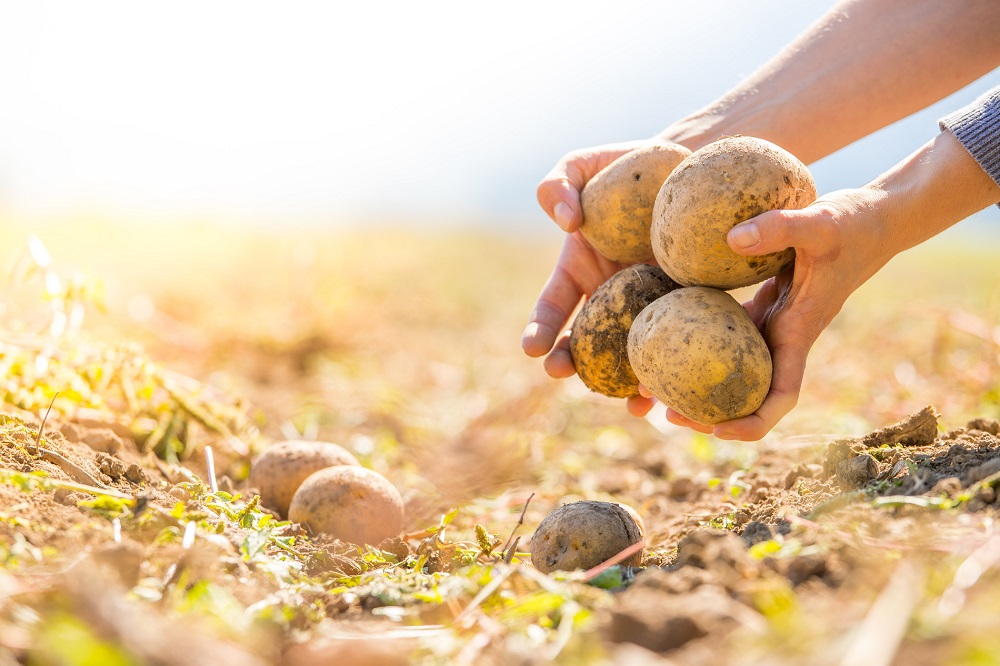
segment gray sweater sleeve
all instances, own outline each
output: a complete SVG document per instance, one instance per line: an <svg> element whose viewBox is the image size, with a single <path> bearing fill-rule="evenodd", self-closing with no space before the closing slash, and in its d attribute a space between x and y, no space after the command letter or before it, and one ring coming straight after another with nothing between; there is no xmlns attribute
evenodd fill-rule
<svg viewBox="0 0 1000 666"><path fill-rule="evenodd" d="M969 105L946 116L938 122L942 130L950 130L992 179L996 183L1000 184L1000 85L981 96Z"/></svg>

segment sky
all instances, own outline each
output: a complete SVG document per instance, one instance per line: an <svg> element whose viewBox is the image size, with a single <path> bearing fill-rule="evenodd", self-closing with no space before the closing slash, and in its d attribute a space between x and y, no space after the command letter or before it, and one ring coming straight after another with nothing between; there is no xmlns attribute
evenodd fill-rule
<svg viewBox="0 0 1000 666"><path fill-rule="evenodd" d="M548 2L253 2L0 2L0 210L15 216L46 216L82 211L145 221L200 217L317 222L334 225L378 219L465 225L503 222L518 230L545 222L534 199L537 182L562 154L575 148L649 136L725 92L790 41L831 4L814 0L735 2L552 1ZM951 98L811 166L821 192L860 185L907 155L937 132L936 119L1000 81L997 71ZM988 223L1000 221L994 210L982 216Z"/></svg>

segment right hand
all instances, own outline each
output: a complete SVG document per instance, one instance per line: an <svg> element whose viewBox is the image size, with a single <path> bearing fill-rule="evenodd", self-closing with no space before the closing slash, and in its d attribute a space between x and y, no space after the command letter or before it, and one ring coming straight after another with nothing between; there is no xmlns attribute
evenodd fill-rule
<svg viewBox="0 0 1000 666"><path fill-rule="evenodd" d="M568 234L553 271L538 297L522 337L522 349L531 357L546 356L543 367L551 377L566 378L576 373L569 347L569 320L582 298L589 297L601 284L625 266L607 259L595 250L579 231L583 218L579 194L588 181L617 158L633 150L651 144L649 140L601 146L572 152L563 157L538 185L537 198L544 211ZM628 398L628 411L635 415L643 415L651 409L656 400L643 396Z"/></svg>

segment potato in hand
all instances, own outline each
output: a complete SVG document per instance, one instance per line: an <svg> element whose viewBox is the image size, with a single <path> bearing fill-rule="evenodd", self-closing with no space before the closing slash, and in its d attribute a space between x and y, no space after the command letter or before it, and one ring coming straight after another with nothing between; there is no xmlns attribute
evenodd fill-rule
<svg viewBox="0 0 1000 666"><path fill-rule="evenodd" d="M816 199L816 188L810 173L804 164L785 150L767 141L751 137L728 137L710 144L691 154L668 177L657 195L651 226L652 247L657 262L675 281L684 286L707 286L727 290L755 284L775 275L794 262L794 250L790 248L779 252L758 256L742 256L733 251L727 243L728 232L736 225L770 210L804 208Z"/></svg>
<svg viewBox="0 0 1000 666"><path fill-rule="evenodd" d="M629 362L627 348L629 330L635 317L651 302L678 287L660 268L644 264L638 264L618 272L601 285L585 303L573 322L570 341L570 349L578 375L587 387L594 391L610 397L625 398L638 395L638 381Z"/></svg>
<svg viewBox="0 0 1000 666"><path fill-rule="evenodd" d="M628 355L637 378L656 398L676 411L698 423L710 425L751 415L760 407L769 390L772 373L772 361L767 345L745 309L727 292L706 287L689 287L675 290L655 301L641 312L631 328L628 341Z"/></svg>
<svg viewBox="0 0 1000 666"><path fill-rule="evenodd" d="M650 233L654 203L662 185L672 170L692 152L683 146L668 143L651 145L630 152L620 157L602 170L586 184L581 193L583 220L580 231L595 249L607 258L618 263L629 264L651 261L653 257Z"/></svg>

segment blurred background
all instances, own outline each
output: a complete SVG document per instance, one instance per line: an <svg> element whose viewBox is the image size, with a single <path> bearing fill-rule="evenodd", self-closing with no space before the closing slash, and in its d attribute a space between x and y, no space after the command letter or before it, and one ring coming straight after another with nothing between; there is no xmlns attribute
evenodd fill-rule
<svg viewBox="0 0 1000 666"><path fill-rule="evenodd" d="M554 381L520 349L520 334L559 249L562 233L537 207L534 188L558 158L576 148L650 136L739 83L828 9L828 0L658 2L569 0L482 2L175 0L171 2L0 0L0 412L86 428L116 427L140 443L121 452L178 461L206 480L208 446L220 478L244 493L250 455L283 438L337 441L401 490L413 539L429 537L456 508L448 535L466 552L475 525L523 539L558 504L583 498L626 502L643 516L649 548L659 564L698 525L740 530L747 520L782 521L827 495L821 467L827 442L884 427L933 403L946 432L977 417L1000 418L1000 214L995 206L893 261L856 293L815 344L797 408L759 443L728 442L670 425L660 405L645 419L630 418L620 401L592 393L577 379ZM509 579L516 593L472 594L503 579L482 575L426 587L407 567L371 570L371 593L349 583L354 603L314 595L316 579L287 575L306 587L276 587L281 569L220 555L205 537L191 550L148 524L125 521L126 550L111 549L108 521L77 507L74 492L55 499L0 485L0 664L9 645L35 637L29 663L57 663L46 652L78 655L87 636L138 647L152 631L197 646L202 629L250 645L340 630L320 616L346 617L376 597L388 624L452 624L454 608L488 631L465 643L500 646L497 620L475 619L492 595L499 621L529 629L531 657L540 656L538 633L565 641L590 602L536 595L532 578ZM719 572L670 579L715 592L689 607L720 625L768 622L759 643L724 645L713 631L703 642L726 652L676 663L772 662L781 647L799 664L806 650L830 659L883 625L907 629L918 642L897 663L996 663L996 595L976 534L994 535L995 508L978 514L947 510L941 483L926 493L933 529L911 505L867 511L857 503L799 523L774 568L725 548L688 550L719 560ZM937 119L1000 82L999 70L936 105L811 166L821 192L864 184L937 134ZM104 580L77 566L86 551L165 581L151 602L126 613ZM60 605L81 597L84 589L98 629L90 632ZM0 462L10 475L31 469L27 448L17 445ZM972 467L980 453L957 442L946 448L957 470ZM882 567L911 564L931 550L944 556L883 582ZM935 658L956 634L971 659ZM970 564L985 569L978 588L960 582ZM248 571L273 573L257 598ZM458 619L462 634L441 649L458 650L474 625ZM254 613L295 631L272 633ZM87 445L73 459L97 469ZM72 568L53 558L51 544L72 558ZM558 606L559 622L533 622ZM276 604L298 605L314 624ZM191 649L193 664L215 653ZM756 611L737 606L752 594Z"/></svg>
<svg viewBox="0 0 1000 666"><path fill-rule="evenodd" d="M501 6L463 2L297 3L281 7L261 2L72 2L0 3L0 65L4 97L0 111L0 210L8 221L90 217L145 222L209 219L268 225L393 225L493 227L558 236L534 203L535 184L561 155L574 148L648 136L714 99L778 51L832 4L825 0L673 3L628 1L510 2ZM821 192L861 185L937 133L936 119L1000 82L997 71L956 95L812 166ZM1000 217L993 208L957 229L996 230Z"/></svg>

